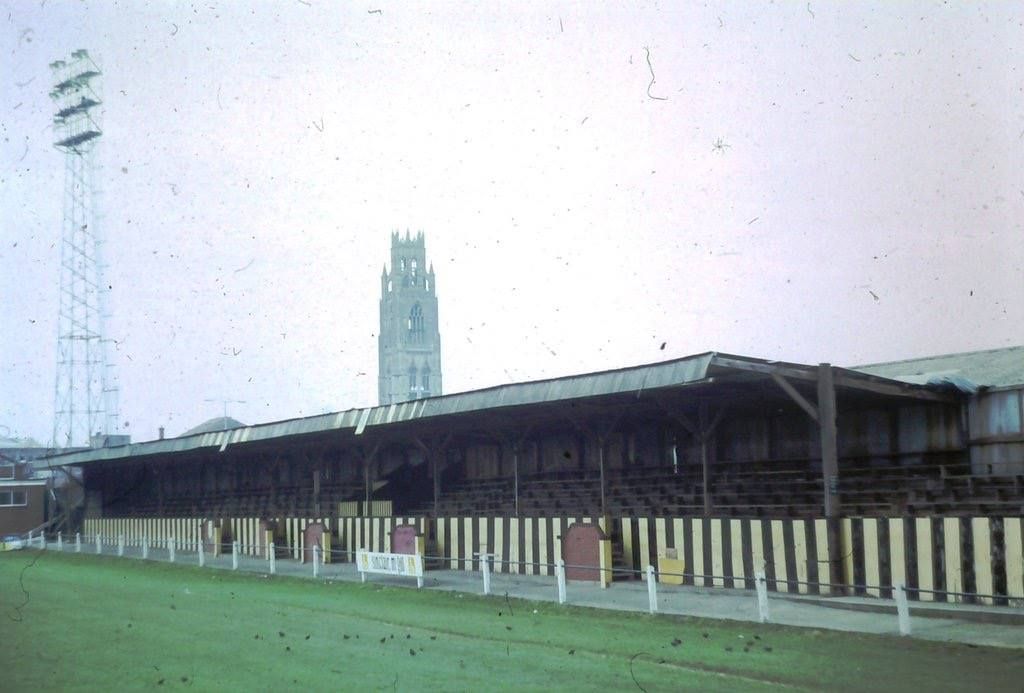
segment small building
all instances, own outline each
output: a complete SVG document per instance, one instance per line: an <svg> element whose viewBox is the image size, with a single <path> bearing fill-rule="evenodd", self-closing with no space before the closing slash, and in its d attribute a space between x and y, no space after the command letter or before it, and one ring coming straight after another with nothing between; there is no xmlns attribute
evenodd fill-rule
<svg viewBox="0 0 1024 693"><path fill-rule="evenodd" d="M12 534L24 534L32 530L37 530L45 523L47 479L35 478L31 463L18 462L0 452L0 536Z"/></svg>

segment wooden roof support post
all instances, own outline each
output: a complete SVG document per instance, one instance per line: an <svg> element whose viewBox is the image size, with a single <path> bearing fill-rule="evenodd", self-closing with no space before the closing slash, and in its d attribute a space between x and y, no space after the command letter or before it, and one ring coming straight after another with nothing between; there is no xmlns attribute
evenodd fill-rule
<svg viewBox="0 0 1024 693"><path fill-rule="evenodd" d="M607 439L614 431L619 422L625 414L625 409L617 413L603 426L592 427L580 419L568 413L563 414L568 421L580 432L587 436L592 436L597 440L599 469L600 505L600 513L602 518L607 515L607 488L605 468L605 448Z"/></svg>
<svg viewBox="0 0 1024 693"><path fill-rule="evenodd" d="M453 437L453 433L448 433L442 438L431 443L424 443L419 437L413 437L413 441L424 453L429 458L433 485L434 516L438 517L440 506L440 498L442 489L441 482L441 477L444 467L439 464L438 458L444 454Z"/></svg>
<svg viewBox="0 0 1024 693"><path fill-rule="evenodd" d="M514 483L514 513L517 518L519 514L519 459L520 441L516 441L513 445L513 461Z"/></svg>
<svg viewBox="0 0 1024 693"><path fill-rule="evenodd" d="M431 467L432 482L433 490L433 508L435 517L439 516L439 512L441 489L441 484L440 471L438 468L437 455L429 455Z"/></svg>
<svg viewBox="0 0 1024 693"><path fill-rule="evenodd" d="M838 460L836 396L833 369L829 363L819 364L818 372L817 391L823 483L823 506L828 534L829 583L838 584L842 583L841 558L844 554L839 529L840 505L838 491L839 477Z"/></svg>
<svg viewBox="0 0 1024 693"><path fill-rule="evenodd" d="M700 445L701 464L702 468L703 506L705 516L711 516L713 509L710 482L708 451L708 439L716 426L721 415L721 409L709 429L708 422L709 411L707 402L702 400L699 404L698 411L698 422L699 432L698 437Z"/></svg>
<svg viewBox="0 0 1024 693"><path fill-rule="evenodd" d="M362 514L365 516L369 513L370 504L372 492L371 486L372 482L370 468L372 463L370 457L364 457L364 487L365 491L364 496L364 506Z"/></svg>
<svg viewBox="0 0 1024 693"><path fill-rule="evenodd" d="M831 364L821 364L819 368L818 387L818 408L823 480L824 513L827 519L838 515L838 459L836 413L836 397Z"/></svg>
<svg viewBox="0 0 1024 693"><path fill-rule="evenodd" d="M663 402L659 402L659 406L669 414L671 418L682 426L699 443L701 460L704 515L709 517L713 511L713 500L710 481L710 461L708 451L708 444L712 439L718 426L722 419L727 408L724 404L718 407L713 417L709 417L710 407L708 400L701 399L698 404L698 420L696 425L682 413L674 410ZM676 454L673 445L673 457Z"/></svg>
<svg viewBox="0 0 1024 693"><path fill-rule="evenodd" d="M316 517L322 517L320 496L321 486L321 471L319 467L313 469L313 501L314 513Z"/></svg>
<svg viewBox="0 0 1024 693"><path fill-rule="evenodd" d="M366 516L369 512L372 493L372 483L371 466L383 443L383 439L375 442L367 454L365 447L362 450L362 455L364 470L364 476L365 492L364 497L365 505L363 509L363 515Z"/></svg>
<svg viewBox="0 0 1024 693"><path fill-rule="evenodd" d="M514 514L517 518L519 515L520 496L519 491L519 454L523 445L533 426L527 426L519 432L513 432L513 434L497 433L491 434L492 439L497 440L501 448L502 460L504 457L504 452L505 448L511 448L513 455L513 496Z"/></svg>

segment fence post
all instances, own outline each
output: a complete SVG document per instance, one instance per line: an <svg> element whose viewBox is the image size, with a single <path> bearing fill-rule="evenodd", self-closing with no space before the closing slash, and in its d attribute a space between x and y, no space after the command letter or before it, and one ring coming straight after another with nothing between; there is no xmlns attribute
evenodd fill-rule
<svg viewBox="0 0 1024 693"><path fill-rule="evenodd" d="M27 546L31 548L33 543L34 534L32 530L29 530L27 540Z"/></svg>
<svg viewBox="0 0 1024 693"><path fill-rule="evenodd" d="M238 570L238 544L237 540L232 540L232 570Z"/></svg>
<svg viewBox="0 0 1024 693"><path fill-rule="evenodd" d="M63 551L63 543L62 532L58 532L57 537L57 541L58 551Z"/></svg>
<svg viewBox="0 0 1024 693"><path fill-rule="evenodd" d="M558 589L558 604L566 604L566 584L565 565L564 560L559 559L556 565L556 573Z"/></svg>
<svg viewBox="0 0 1024 693"><path fill-rule="evenodd" d="M491 555L485 553L480 555L482 576L483 580L483 594L486 596L491 594L491 582L490 561Z"/></svg>
<svg viewBox="0 0 1024 693"><path fill-rule="evenodd" d="M76 553L81 553L81 535L80 533L76 533Z"/></svg>
<svg viewBox="0 0 1024 693"><path fill-rule="evenodd" d="M269 554L269 571L271 575L276 574L276 549L274 543L270 543L268 548Z"/></svg>
<svg viewBox="0 0 1024 693"><path fill-rule="evenodd" d="M769 612L766 577L764 571L759 571L755 573L755 580L757 596L759 616L759 622L764 623L769 622Z"/></svg>
<svg viewBox="0 0 1024 693"><path fill-rule="evenodd" d="M198 554L198 563L199 567L205 567L205 553L203 544L201 540L197 542Z"/></svg>
<svg viewBox="0 0 1024 693"><path fill-rule="evenodd" d="M176 550L176 546L174 536L170 536L167 541L168 543L169 560L172 564L175 562Z"/></svg>
<svg viewBox="0 0 1024 693"><path fill-rule="evenodd" d="M906 588L903 583L899 583L894 591L894 595L897 608L899 632L901 636L907 636L911 635L911 625L908 601L907 598Z"/></svg>
<svg viewBox="0 0 1024 693"><path fill-rule="evenodd" d="M148 535L145 535L142 540L142 559L144 560L148 559L149 543Z"/></svg>
<svg viewBox="0 0 1024 693"><path fill-rule="evenodd" d="M655 571L654 566L648 565L646 573L647 573L647 581L649 601L649 610L651 614L656 614L658 610L657 599L657 593Z"/></svg>
<svg viewBox="0 0 1024 693"><path fill-rule="evenodd" d="M102 541L101 536L98 532L95 537L96 554L102 554Z"/></svg>
<svg viewBox="0 0 1024 693"><path fill-rule="evenodd" d="M123 557L124 554L125 544L124 534L118 534L118 545L117 552L119 557Z"/></svg>

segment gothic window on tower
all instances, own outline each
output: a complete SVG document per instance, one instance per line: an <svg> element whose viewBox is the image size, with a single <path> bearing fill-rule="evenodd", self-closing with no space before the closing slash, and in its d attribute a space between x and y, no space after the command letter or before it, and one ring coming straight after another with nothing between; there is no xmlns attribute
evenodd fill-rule
<svg viewBox="0 0 1024 693"><path fill-rule="evenodd" d="M416 382L417 372L415 366L410 366L409 371L409 388L410 392L415 392L416 388Z"/></svg>
<svg viewBox="0 0 1024 693"><path fill-rule="evenodd" d="M430 390L430 370L429 366L424 366L421 372L421 390L424 396L429 396Z"/></svg>
<svg viewBox="0 0 1024 693"><path fill-rule="evenodd" d="M424 323L422 309L420 304L416 303L412 308L407 322L407 326L409 334L409 341L413 343L418 343L422 341L424 332Z"/></svg>

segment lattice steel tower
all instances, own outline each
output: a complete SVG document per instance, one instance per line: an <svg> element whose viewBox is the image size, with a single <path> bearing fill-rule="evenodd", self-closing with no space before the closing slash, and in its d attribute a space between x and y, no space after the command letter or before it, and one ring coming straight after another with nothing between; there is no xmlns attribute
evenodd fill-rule
<svg viewBox="0 0 1024 693"><path fill-rule="evenodd" d="M50 64L55 82L50 95L57 107L54 117L55 147L64 153L65 177L63 200L57 369L55 392L55 415L52 444L56 447L87 446L93 433L109 434L116 431L117 411L117 388L115 374L107 358L108 340L104 339L103 324L108 286L103 282L102 239L97 218L96 149L102 134L100 119L100 69L84 48L73 52L69 60L58 60Z"/></svg>

